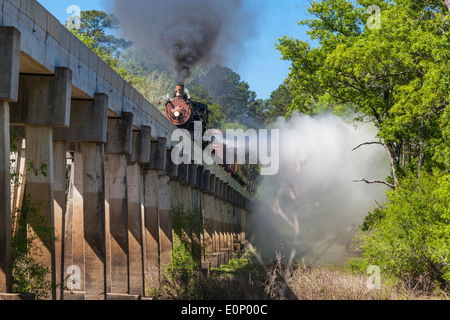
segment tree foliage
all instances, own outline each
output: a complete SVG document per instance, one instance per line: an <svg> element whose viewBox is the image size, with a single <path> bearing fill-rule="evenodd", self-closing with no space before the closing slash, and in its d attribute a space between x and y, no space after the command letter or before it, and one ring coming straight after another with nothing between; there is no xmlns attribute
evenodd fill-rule
<svg viewBox="0 0 450 320"><path fill-rule="evenodd" d="M120 50L126 49L130 47L132 43L123 38L118 38L110 33L110 31L119 28L119 22L116 16L112 14L109 14L103 11L93 10L81 12L81 27L79 31L82 34L93 41L95 48L100 48L104 51L115 56L118 56Z"/></svg>
<svg viewBox="0 0 450 320"><path fill-rule="evenodd" d="M265 123L269 124L275 121L279 117L283 117L288 114L289 108L293 101L289 87L285 84L281 84L271 95L269 99L265 100L264 103Z"/></svg>
<svg viewBox="0 0 450 320"><path fill-rule="evenodd" d="M285 83L293 98L287 112L298 111L314 115L325 110L340 114L353 115L356 119L371 122L379 129L378 141L367 141L383 144L391 161L392 173L387 179L387 184L392 185L385 208L379 208L370 213L363 225L362 246L370 261L413 285L428 283L436 283L448 289L450 278L448 263L450 255L449 243L450 151L450 113L449 100L450 67L448 63L450 56L450 5L448 1L440 0L325 0L312 2L308 11L313 18L298 22L309 28L308 34L317 45L313 46L304 41L286 36L279 40L278 47L284 59L291 62L291 72ZM379 9L379 15L373 11L374 7Z"/></svg>
<svg viewBox="0 0 450 320"><path fill-rule="evenodd" d="M448 36L450 17L442 1L368 1L328 0L319 2L313 1L309 13L316 18L299 22L299 24L308 26L311 39L318 41L319 45L313 48L307 43L287 36L279 40L278 48L285 59L293 63L287 83L293 95L291 109L313 114L329 109L336 112L353 113L362 119L374 123L379 130L379 139L385 145L392 163L392 180L396 186L399 179L408 172L418 173L424 170L431 170L434 166L445 165L445 161L439 161L437 156L446 150L447 144L440 127L444 125L447 112L450 70L447 62L450 54L450 42ZM366 24L371 17L365 8L375 4L381 9L380 28L369 28Z"/></svg>
<svg viewBox="0 0 450 320"><path fill-rule="evenodd" d="M427 288L434 287L436 284L442 288L449 289L450 279L449 261L450 257L450 217L449 213L450 203L450 182L448 176L434 176L426 174L419 178L413 177L403 180L397 191L389 193L389 201L386 209L382 211L384 215L367 220L366 229L360 240L360 244L371 264L381 266L383 270L392 273L412 286L421 285Z"/></svg>
<svg viewBox="0 0 450 320"><path fill-rule="evenodd" d="M249 84L241 79L240 75L227 67L216 65L212 67L202 69L202 72L194 76L188 83L193 87L204 86L209 94L212 98L212 102L221 106L221 111L225 117L224 122L229 124L238 123L247 127L251 127L255 128L259 126L264 122L263 105L262 100L257 99L256 93L250 90Z"/></svg>

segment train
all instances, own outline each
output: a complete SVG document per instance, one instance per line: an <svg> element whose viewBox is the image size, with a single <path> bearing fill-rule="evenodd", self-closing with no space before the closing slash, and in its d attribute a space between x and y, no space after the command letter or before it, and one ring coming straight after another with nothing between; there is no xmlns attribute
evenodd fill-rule
<svg viewBox="0 0 450 320"><path fill-rule="evenodd" d="M193 101L188 93L187 93L184 85L177 85L173 98L168 100L165 107L165 114L166 118L179 128L189 131L193 140L194 140L195 128L195 123L202 122L202 137L204 136L206 131L217 132L217 136L225 137L225 132L217 129L209 129L209 110L207 105ZM213 147L212 155L219 158L220 160L216 161L225 171L244 187L248 185L248 180L249 171L246 165L237 163L237 152L234 152L235 156L234 161L227 161L225 153L223 152L225 148L224 144L217 141L213 135L210 141L203 141L203 149L211 143ZM227 162L234 162L231 164L227 164Z"/></svg>

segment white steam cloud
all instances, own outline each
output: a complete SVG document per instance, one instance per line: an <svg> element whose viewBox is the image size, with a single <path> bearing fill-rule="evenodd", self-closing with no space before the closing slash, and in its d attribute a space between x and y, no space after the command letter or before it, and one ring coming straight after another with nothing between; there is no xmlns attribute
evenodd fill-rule
<svg viewBox="0 0 450 320"><path fill-rule="evenodd" d="M344 255L356 229L370 210L377 206L376 201L384 203L386 186L379 184L370 185L352 182L364 178L370 180L385 180L390 171L389 163L384 148L378 145L364 147L352 152L352 149L364 142L376 141L376 130L372 125L348 123L335 115L324 115L315 117L295 115L291 120L279 119L274 127L280 129L280 170L277 175L264 177L254 205L248 227L252 234L250 241L267 263L274 258L277 252L281 251L286 258L305 259L313 263L324 262L340 262Z"/></svg>

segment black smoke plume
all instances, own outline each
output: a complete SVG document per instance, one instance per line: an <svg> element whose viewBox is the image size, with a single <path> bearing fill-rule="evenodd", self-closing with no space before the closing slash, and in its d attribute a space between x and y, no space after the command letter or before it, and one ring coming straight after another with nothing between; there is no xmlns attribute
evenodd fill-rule
<svg viewBox="0 0 450 320"><path fill-rule="evenodd" d="M226 62L228 57L241 48L243 43L255 34L254 23L257 19L253 15L243 4L243 0L228 0L224 1L210 0L114 0L112 10L119 19L123 35L141 49L156 51L170 60L177 75L177 83L182 85L189 76L193 68L199 64L214 64Z"/></svg>

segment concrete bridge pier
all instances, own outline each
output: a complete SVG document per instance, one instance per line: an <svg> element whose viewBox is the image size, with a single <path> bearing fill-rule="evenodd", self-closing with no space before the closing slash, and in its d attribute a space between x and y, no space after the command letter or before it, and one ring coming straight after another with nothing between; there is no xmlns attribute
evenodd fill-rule
<svg viewBox="0 0 450 320"><path fill-rule="evenodd" d="M72 100L70 113L71 123L69 128L54 128L54 144L59 144L59 141L66 141L66 150L74 154L70 166L69 189L68 199L64 213L62 243L61 281L67 279L66 284L72 292L63 292L61 299L68 300L106 300L106 263L105 208L105 189L104 146L107 140L108 95L96 93L93 100Z"/></svg>
<svg viewBox="0 0 450 320"><path fill-rule="evenodd" d="M47 298L56 298L56 267L55 244L54 187L55 178L54 174L53 143L53 128L57 127L66 128L70 125L70 105L72 82L72 71L67 68L56 68L54 75L45 76L33 75L20 75L18 102L13 104L10 121L12 125L25 126L25 141L27 153L27 168L26 191L27 197L33 207L37 209L34 213L27 216L29 225L33 231L28 236L33 242L34 251L31 252L36 261L41 262L50 272L46 280L53 284ZM51 228L42 228L47 225Z"/></svg>
<svg viewBox="0 0 450 320"><path fill-rule="evenodd" d="M18 97L19 81L20 55L20 48L21 34L17 29L8 27L0 27L0 58L0 158L0 300L6 299L8 294L12 293L12 259L11 236L11 221L10 156L10 109L9 102L17 101Z"/></svg>
<svg viewBox="0 0 450 320"><path fill-rule="evenodd" d="M207 256L208 254L212 253L212 226L211 222L212 214L213 203L211 200L210 190L211 186L211 174L210 170L204 170L204 181L203 188L201 194L203 206L203 228L201 241L202 245L202 261L208 261Z"/></svg>
<svg viewBox="0 0 450 320"><path fill-rule="evenodd" d="M166 174L170 177L171 201L171 206L172 208L176 208L180 206L181 202L181 184L179 178L179 165L174 164L172 160L171 159L171 154L172 150L167 150L166 159Z"/></svg>
<svg viewBox="0 0 450 320"><path fill-rule="evenodd" d="M203 231L203 206L201 194L201 189L203 185L203 181L204 169L203 165L197 164L199 165L192 165L192 177L196 179L191 179L191 184L192 222L192 256L199 266L201 266L201 235Z"/></svg>
<svg viewBox="0 0 450 320"><path fill-rule="evenodd" d="M214 251L214 203L215 181L215 174L209 173L209 182L208 187L204 195L204 237L203 241L204 253L204 260L208 262L212 265L212 261L214 261L214 257L212 256Z"/></svg>
<svg viewBox="0 0 450 320"><path fill-rule="evenodd" d="M140 167L150 163L151 139L151 127L143 126L141 130L133 131L133 144L132 153L128 162L127 173L128 195L128 232L129 254L129 278L130 294L135 295L144 296L145 291L143 254L144 236L144 192L143 175Z"/></svg>
<svg viewBox="0 0 450 320"><path fill-rule="evenodd" d="M144 166L143 169L144 195L144 248L143 252L144 266L144 285L146 290L150 290L159 287L160 280L159 259L159 230L158 207L158 172L155 170L150 170L148 166Z"/></svg>
<svg viewBox="0 0 450 320"><path fill-rule="evenodd" d="M158 226L159 248L159 252L160 272L163 272L172 261L173 237L172 233L171 190L170 184L171 180L170 176L166 172L168 159L167 158L168 143L167 138L159 137L157 142L152 142L152 152L151 167L158 172L157 181L158 189L157 198Z"/></svg>
<svg viewBox="0 0 450 320"><path fill-rule="evenodd" d="M220 228L220 201L219 197L220 183L221 182L220 178L216 176L214 184L214 193L212 201L214 205L212 211L212 248L213 252L212 257L212 267L218 267L220 264L221 237Z"/></svg>
<svg viewBox="0 0 450 320"><path fill-rule="evenodd" d="M63 294L62 289L64 283L63 272L63 257L64 219L66 212L66 183L67 161L67 145L66 141L61 141L53 140L53 160L54 182L54 219L55 253L55 282L60 286L56 290L56 299L60 300Z"/></svg>
<svg viewBox="0 0 450 320"><path fill-rule="evenodd" d="M143 166L144 192L144 248L143 252L144 262L144 276L145 290L149 290L159 287L162 274L162 267L163 263L168 263L168 259L167 250L171 250L171 245L172 237L167 228L171 228L170 213L171 200L170 193L170 176L165 176L166 168L167 146L167 139L162 137L155 141L151 141L150 163Z"/></svg>
<svg viewBox="0 0 450 320"><path fill-rule="evenodd" d="M129 255L128 236L128 192L127 177L128 157L132 154L133 114L124 112L120 118L108 118L108 122L107 141L105 147L105 187L106 209L106 235L107 257L107 291L109 298L114 299L114 295L125 295L129 294L129 263L128 259Z"/></svg>

